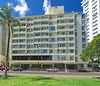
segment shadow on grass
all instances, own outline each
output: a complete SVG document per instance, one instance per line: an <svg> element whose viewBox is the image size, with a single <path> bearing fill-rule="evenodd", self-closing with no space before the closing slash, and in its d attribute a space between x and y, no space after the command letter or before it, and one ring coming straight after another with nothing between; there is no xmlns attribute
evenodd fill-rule
<svg viewBox="0 0 100 86"><path fill-rule="evenodd" d="M51 77L34 77L36 78L31 78L33 82L34 81L50 81L55 80L53 81L58 81L58 80Z"/></svg>
<svg viewBox="0 0 100 86"><path fill-rule="evenodd" d="M100 79L100 76L96 76L98 77L94 77L94 79Z"/></svg>
<svg viewBox="0 0 100 86"><path fill-rule="evenodd" d="M2 78L2 75L0 75L0 78Z"/></svg>
<svg viewBox="0 0 100 86"><path fill-rule="evenodd" d="M8 75L8 78L6 79L4 77L4 75L0 75L0 79L6 80L8 80L11 78L16 78L17 76L12 75Z"/></svg>
<svg viewBox="0 0 100 86"><path fill-rule="evenodd" d="M28 80L33 82L44 81L59 81L59 80L51 77L47 77L37 76L33 77L35 76L31 77L33 76L29 77L31 76L18 76L10 75L9 74L8 79L4 79L4 76L2 75L0 75L0 79L7 80L14 79L18 78L16 79L22 80L20 79L24 80Z"/></svg>

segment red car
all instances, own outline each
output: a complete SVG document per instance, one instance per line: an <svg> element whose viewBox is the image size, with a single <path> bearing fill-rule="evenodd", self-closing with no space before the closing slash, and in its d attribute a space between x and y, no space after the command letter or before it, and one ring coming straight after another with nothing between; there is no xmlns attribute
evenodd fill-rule
<svg viewBox="0 0 100 86"><path fill-rule="evenodd" d="M5 68L4 66L0 66L0 70L2 71L6 69Z"/></svg>

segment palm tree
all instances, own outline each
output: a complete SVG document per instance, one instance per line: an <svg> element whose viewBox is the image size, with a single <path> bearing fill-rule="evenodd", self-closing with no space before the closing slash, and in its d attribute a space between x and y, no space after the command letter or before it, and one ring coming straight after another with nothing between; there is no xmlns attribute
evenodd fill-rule
<svg viewBox="0 0 100 86"><path fill-rule="evenodd" d="M8 32L7 37L8 37L7 40L7 49L5 59L5 67L4 78L7 79L8 77L8 72L7 74L8 70L8 66L9 58L9 54L10 42L11 32L13 32L13 24L19 24L19 21L15 19L11 16L11 7L6 6L6 7L1 8L0 11L0 24L4 25L3 26L7 25L7 34ZM3 29L4 29L4 28L3 27Z"/></svg>

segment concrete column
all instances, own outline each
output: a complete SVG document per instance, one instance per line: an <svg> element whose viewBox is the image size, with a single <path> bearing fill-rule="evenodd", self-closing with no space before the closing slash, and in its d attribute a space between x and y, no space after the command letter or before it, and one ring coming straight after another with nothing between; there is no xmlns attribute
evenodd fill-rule
<svg viewBox="0 0 100 86"><path fill-rule="evenodd" d="M68 72L66 63L65 66L65 72Z"/></svg>
<svg viewBox="0 0 100 86"><path fill-rule="evenodd" d="M88 66L88 64L84 64L84 68L87 68Z"/></svg>
<svg viewBox="0 0 100 86"><path fill-rule="evenodd" d="M19 66L21 67L21 63Z"/></svg>
<svg viewBox="0 0 100 86"><path fill-rule="evenodd" d="M52 64L52 68L55 68L55 64Z"/></svg>
<svg viewBox="0 0 100 86"><path fill-rule="evenodd" d="M79 71L80 67L79 63L78 65L77 63L77 71Z"/></svg>
<svg viewBox="0 0 100 86"><path fill-rule="evenodd" d="M32 70L32 64L29 64L29 70Z"/></svg>
<svg viewBox="0 0 100 86"><path fill-rule="evenodd" d="M44 70L43 69L43 64L41 64L41 68L40 71Z"/></svg>

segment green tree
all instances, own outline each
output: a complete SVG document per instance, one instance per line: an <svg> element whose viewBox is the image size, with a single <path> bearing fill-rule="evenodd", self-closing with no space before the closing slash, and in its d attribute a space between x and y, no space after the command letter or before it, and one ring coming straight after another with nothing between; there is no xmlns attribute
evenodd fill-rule
<svg viewBox="0 0 100 86"><path fill-rule="evenodd" d="M4 78L7 79L8 77L8 73L7 75L8 69L9 55L10 41L11 35L13 31L13 24L19 24L19 21L15 19L15 18L11 16L11 9L13 8L6 6L1 8L0 9L0 24L5 27L7 24L7 34L8 32L7 37L8 37L7 40L8 38L7 43L7 50L5 58L5 62L3 63L5 63L5 67ZM5 29L4 27L3 29Z"/></svg>
<svg viewBox="0 0 100 86"><path fill-rule="evenodd" d="M89 43L87 47L83 50L82 54L80 55L82 60L87 61L87 60L96 58L100 59L100 34L98 35L94 38L92 42Z"/></svg>
<svg viewBox="0 0 100 86"><path fill-rule="evenodd" d="M100 62L100 34L96 36L92 41L92 42L89 43L86 48L85 48L80 56L83 61L90 61L94 64L98 64L97 63L99 64ZM97 59L97 61L94 61L94 59ZM93 62L98 62L96 63L95 63Z"/></svg>

